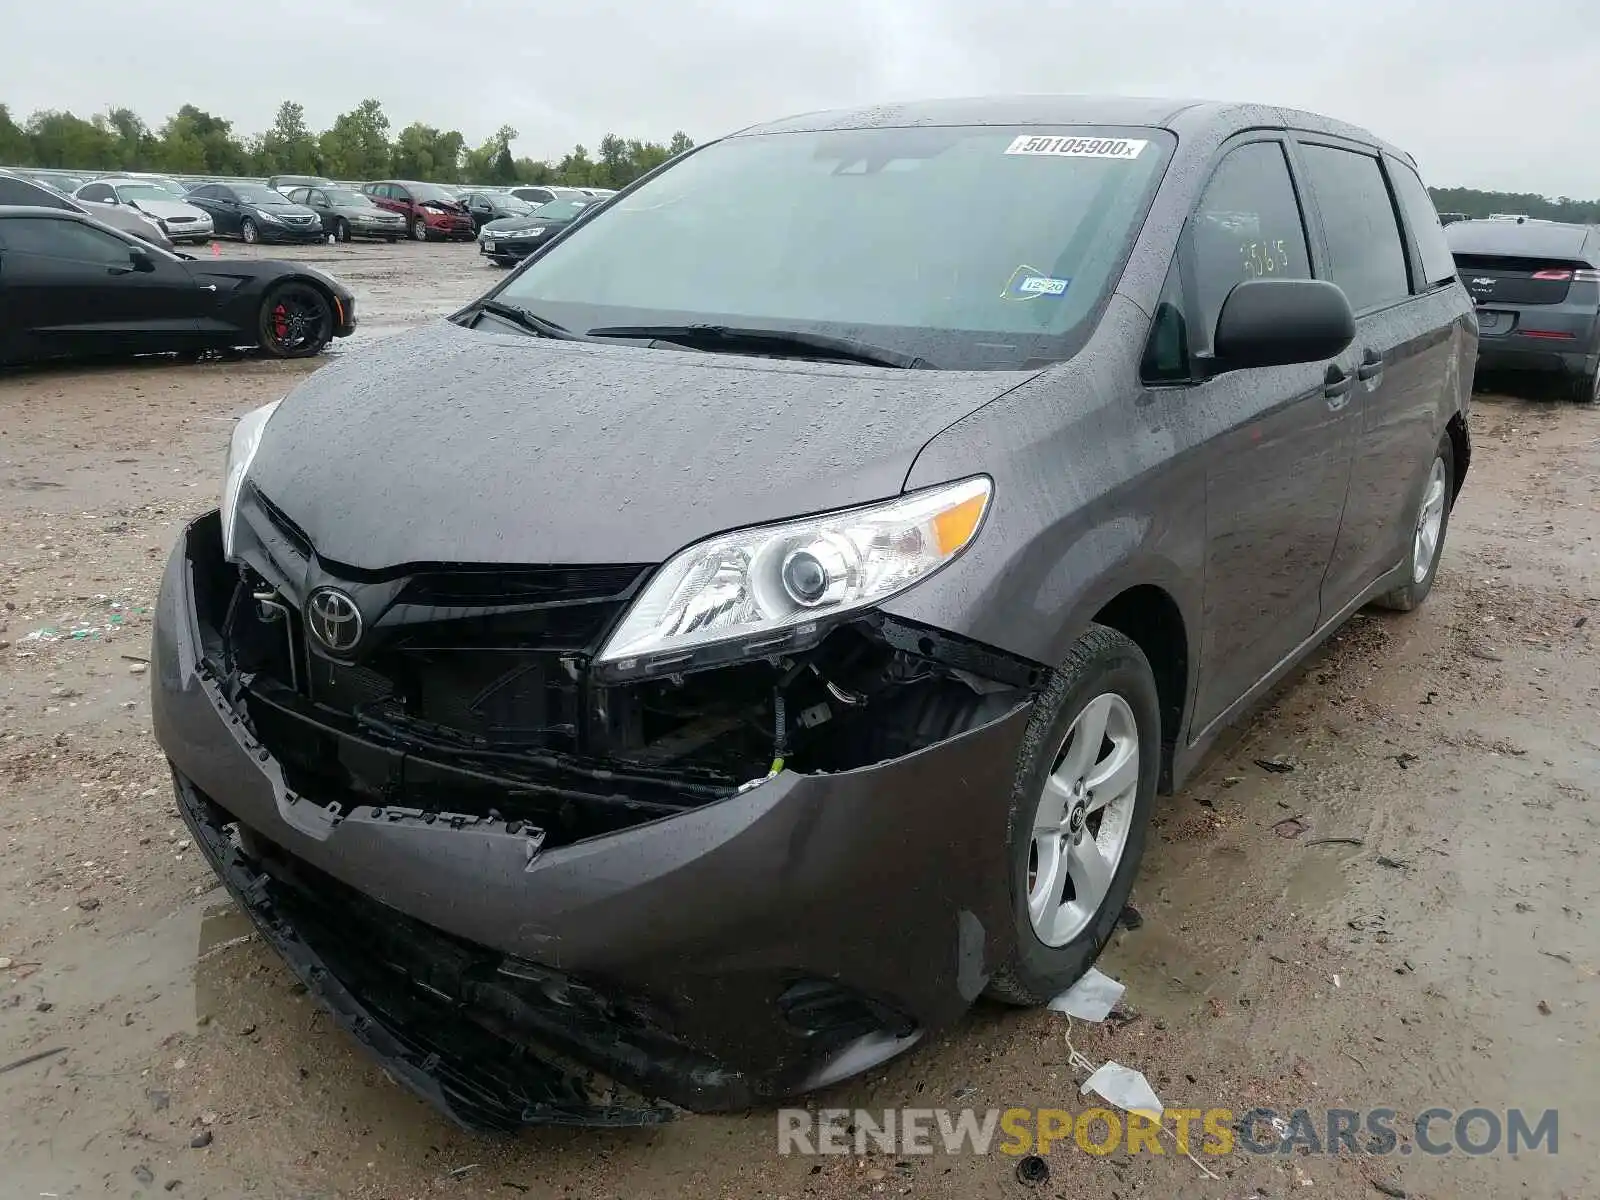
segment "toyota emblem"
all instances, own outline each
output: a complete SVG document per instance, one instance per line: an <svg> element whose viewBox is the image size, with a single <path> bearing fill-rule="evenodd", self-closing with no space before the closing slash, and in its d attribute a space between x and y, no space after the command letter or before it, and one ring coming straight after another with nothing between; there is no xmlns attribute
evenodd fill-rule
<svg viewBox="0 0 1600 1200"><path fill-rule="evenodd" d="M335 588L317 588L310 594L307 604L307 626L313 638L330 652L337 654L349 653L359 642L363 631L362 617L354 601L345 593Z"/></svg>

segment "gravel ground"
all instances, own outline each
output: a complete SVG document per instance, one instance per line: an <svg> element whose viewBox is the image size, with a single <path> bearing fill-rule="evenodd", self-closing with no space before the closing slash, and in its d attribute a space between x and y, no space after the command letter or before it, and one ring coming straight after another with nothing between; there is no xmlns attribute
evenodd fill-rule
<svg viewBox="0 0 1600 1200"><path fill-rule="evenodd" d="M1474 411L1475 457L1432 599L1415 615L1360 614L1220 750L1182 794L1163 800L1135 899L1143 924L1120 933L1100 965L1129 988L1117 1020L1071 1031L1078 1052L1139 1068L1169 1107L1395 1108L1405 1123L1425 1108L1560 1109L1559 1153L1339 1156L1223 1154L1198 1165L1172 1152L1093 1156L1058 1145L1047 1182L1029 1190L1005 1155L779 1157L773 1115L686 1119L652 1132L537 1131L502 1141L464 1136L393 1084L317 1011L214 883L174 815L162 760L150 736L145 662L158 573L181 522L214 502L229 422L281 394L317 364L240 361L29 371L0 379L0 1067L41 1050L61 1053L0 1072L0 1197L135 1195L405 1198L752 1196L1148 1197L1341 1196L1576 1197L1600 1194L1593 1137L1582 1118L1600 1099L1592 1032L1600 989L1600 874L1592 864L1600 783L1600 410L1484 393ZM981 1007L954 1032L818 1102L851 1108L1081 1106L1062 1017ZM364 341L449 311L496 277L468 246L325 246L297 253L349 279L360 297Z"/></svg>

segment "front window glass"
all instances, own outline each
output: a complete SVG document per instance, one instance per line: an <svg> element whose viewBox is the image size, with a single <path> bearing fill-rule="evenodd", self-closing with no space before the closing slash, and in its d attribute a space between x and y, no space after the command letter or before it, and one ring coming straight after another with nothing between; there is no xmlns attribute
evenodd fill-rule
<svg viewBox="0 0 1600 1200"><path fill-rule="evenodd" d="M457 199L455 193L439 185L420 183L407 185L414 202L421 203L431 201L438 201L456 203Z"/></svg>
<svg viewBox="0 0 1600 1200"><path fill-rule="evenodd" d="M328 203L337 206L376 207L367 195L348 188L330 188L323 191Z"/></svg>
<svg viewBox="0 0 1600 1200"><path fill-rule="evenodd" d="M918 127L736 136L693 153L602 211L513 277L498 296L574 330L622 324L713 323L809 332L852 338L926 359L938 367L1016 368L1069 356L1087 334L1087 325L1119 272L1171 149L1171 135L1154 129Z"/></svg>

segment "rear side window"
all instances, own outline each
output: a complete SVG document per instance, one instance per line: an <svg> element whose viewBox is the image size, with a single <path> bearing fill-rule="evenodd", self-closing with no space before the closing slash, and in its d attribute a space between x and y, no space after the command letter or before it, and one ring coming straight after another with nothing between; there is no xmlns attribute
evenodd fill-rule
<svg viewBox="0 0 1600 1200"><path fill-rule="evenodd" d="M1406 257L1390 193L1376 157L1335 147L1310 144L1302 146L1307 172L1323 218L1330 260L1330 279L1343 289L1357 314L1397 302L1411 295Z"/></svg>
<svg viewBox="0 0 1600 1200"><path fill-rule="evenodd" d="M1422 276L1417 291L1424 291L1434 286L1453 281L1456 275L1455 264L1440 220L1431 198L1417 173L1408 165L1392 159L1387 160L1389 173L1407 225L1411 230L1420 252Z"/></svg>

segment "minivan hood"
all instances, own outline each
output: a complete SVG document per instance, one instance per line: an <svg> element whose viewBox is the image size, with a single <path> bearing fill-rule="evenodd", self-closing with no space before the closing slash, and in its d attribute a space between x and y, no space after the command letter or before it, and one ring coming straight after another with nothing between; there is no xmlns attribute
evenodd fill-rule
<svg viewBox="0 0 1600 1200"><path fill-rule="evenodd" d="M250 480L306 535L324 560L367 571L430 562L527 564L658 563L689 543L725 530L898 495L917 452L937 433L1037 372L948 372L890 369L573 342L476 331L440 322L337 357L290 393L269 422L251 470Z"/></svg>

